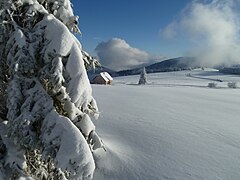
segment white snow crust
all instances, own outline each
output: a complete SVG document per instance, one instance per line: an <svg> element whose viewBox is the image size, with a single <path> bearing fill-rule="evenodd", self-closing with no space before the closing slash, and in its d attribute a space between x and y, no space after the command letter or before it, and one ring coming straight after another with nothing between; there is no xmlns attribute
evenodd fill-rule
<svg viewBox="0 0 240 180"><path fill-rule="evenodd" d="M102 138L106 147L107 151L99 150L95 151L96 169L94 176L94 180L116 179L149 180L167 180L171 179L178 180L239 180L240 174L240 133L239 129L240 125L239 115L240 93L239 88L233 89L228 87L228 82L235 82L239 81L239 76L221 74L217 71L205 68L205 71L198 70L164 73L148 74L148 83L145 87L137 85L139 76L115 77L113 86L103 86L93 85L93 91L101 111L100 121L96 122L99 134ZM217 81L219 87L213 89L207 87L209 82L215 79L222 80L223 82ZM189 72L196 77L188 77Z"/></svg>

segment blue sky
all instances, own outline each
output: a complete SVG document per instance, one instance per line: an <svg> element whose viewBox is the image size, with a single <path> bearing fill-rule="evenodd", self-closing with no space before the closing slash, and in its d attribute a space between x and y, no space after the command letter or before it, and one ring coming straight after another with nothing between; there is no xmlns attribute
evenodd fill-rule
<svg viewBox="0 0 240 180"><path fill-rule="evenodd" d="M83 35L80 39L85 49L93 54L95 48L99 42L108 40L115 37L123 39L132 46L146 51L152 54L158 55L175 56L181 55L186 48L184 42L167 40L161 37L159 31L174 19L178 17L181 11L191 0L148 0L150 1L142 0L143 1L135 0L102 0L104 1L96 0L73 0L75 14L79 15L80 17L79 21L81 30Z"/></svg>
<svg viewBox="0 0 240 180"><path fill-rule="evenodd" d="M101 64L109 67L115 70L127 69L147 64L154 63L154 59L159 61L160 57L166 57L193 56L204 62L204 64L217 65L224 63L233 64L240 63L239 55L240 49L240 0L144 0L72 0L75 14L80 16L79 21L79 25L83 35L78 37L82 43L84 49L93 55L98 55Z"/></svg>

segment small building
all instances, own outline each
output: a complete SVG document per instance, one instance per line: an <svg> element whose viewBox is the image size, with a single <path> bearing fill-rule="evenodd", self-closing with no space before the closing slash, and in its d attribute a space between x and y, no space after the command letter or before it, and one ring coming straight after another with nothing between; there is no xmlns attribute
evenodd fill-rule
<svg viewBox="0 0 240 180"><path fill-rule="evenodd" d="M93 78L92 83L93 84L98 84L111 85L113 80L113 79L109 73L105 72L101 72L101 73Z"/></svg>

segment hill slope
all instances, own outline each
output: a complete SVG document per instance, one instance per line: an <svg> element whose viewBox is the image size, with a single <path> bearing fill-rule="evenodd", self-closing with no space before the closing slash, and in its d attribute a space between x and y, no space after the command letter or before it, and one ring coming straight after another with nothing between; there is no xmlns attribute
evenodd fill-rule
<svg viewBox="0 0 240 180"><path fill-rule="evenodd" d="M180 57L178 58L168 59L145 67L147 72L147 73L166 72L172 71L187 70L192 68L196 68L201 66L200 65L195 58L187 57ZM131 75L135 75L140 73L142 69L142 67L140 68L138 68L116 72L116 76L122 76Z"/></svg>
<svg viewBox="0 0 240 180"><path fill-rule="evenodd" d="M187 57L180 57L178 58L168 59L160 62L145 66L147 73L166 72L172 71L187 70L192 68L196 68L201 66L200 65L196 60L195 58ZM121 76L134 75L139 74L142 70L143 67L136 68L127 70L117 71L112 70L106 67L99 67L101 68L96 68L96 70L94 71L92 70L88 72L89 78L91 79L101 72L107 71L107 72L113 76Z"/></svg>

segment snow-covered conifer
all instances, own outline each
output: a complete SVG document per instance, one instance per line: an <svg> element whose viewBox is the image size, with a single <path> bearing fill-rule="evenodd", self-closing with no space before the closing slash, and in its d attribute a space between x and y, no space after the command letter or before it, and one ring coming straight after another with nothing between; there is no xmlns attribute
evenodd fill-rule
<svg viewBox="0 0 240 180"><path fill-rule="evenodd" d="M98 109L95 101L93 97L91 87L87 76L86 69L97 64L96 60L86 53L82 48L80 43L72 33L79 33L78 24L78 17L73 15L70 0L1 0L0 5L0 121L0 178L7 179L17 179L21 177L37 179L91 179L95 168L95 163L92 155L92 151L103 146L99 137L95 131L95 127L91 121L91 117L98 118Z"/></svg>
<svg viewBox="0 0 240 180"><path fill-rule="evenodd" d="M140 75L140 78L138 83L139 85L143 85L147 83L147 79L146 75L147 75L145 68L146 67L144 67Z"/></svg>

